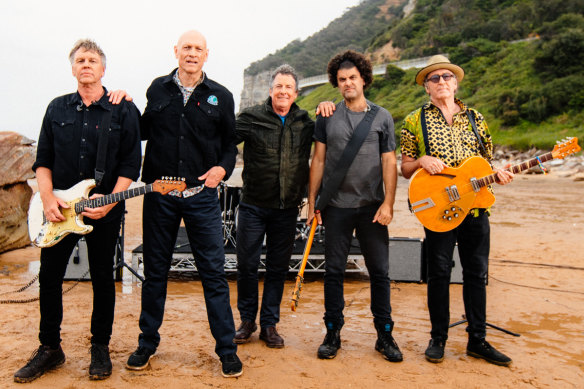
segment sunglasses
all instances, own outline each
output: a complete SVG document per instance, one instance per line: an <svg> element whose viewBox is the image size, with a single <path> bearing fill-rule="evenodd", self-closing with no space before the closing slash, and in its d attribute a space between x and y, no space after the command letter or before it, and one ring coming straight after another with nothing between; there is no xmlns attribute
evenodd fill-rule
<svg viewBox="0 0 584 389"><path fill-rule="evenodd" d="M447 74L439 75L434 75L430 77L427 78L426 81L430 81L436 84L440 82L440 78L441 78L446 82L450 81L452 78L456 78L457 77L453 74L445 73Z"/></svg>

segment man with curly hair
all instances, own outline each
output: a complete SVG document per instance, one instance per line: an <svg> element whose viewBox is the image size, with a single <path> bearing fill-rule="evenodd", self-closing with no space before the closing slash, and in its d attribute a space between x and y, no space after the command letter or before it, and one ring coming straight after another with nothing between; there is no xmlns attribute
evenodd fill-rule
<svg viewBox="0 0 584 389"><path fill-rule="evenodd" d="M329 81L334 87L338 87L343 99L329 118L318 116L315 131L315 151L310 171L308 200L309 204L308 223L315 217L325 228L325 276L324 280L326 337L316 353L320 359L333 359L341 346L340 331L344 323L343 311L344 305L343 286L345 269L354 231L359 242L370 277L371 288L371 309L378 336L375 347L388 361L399 362L404 359L392 335L394 324L391 316L389 266L388 256L389 240L387 226L392 221L397 177L393 118L389 112L367 100L363 92L373 81L371 64L362 54L352 51L346 51L334 57L328 64ZM345 176L327 204L316 203L317 193L331 190L331 182L345 149L357 127L371 110L367 120L373 117L365 139L346 172ZM315 214L315 205L319 207Z"/></svg>

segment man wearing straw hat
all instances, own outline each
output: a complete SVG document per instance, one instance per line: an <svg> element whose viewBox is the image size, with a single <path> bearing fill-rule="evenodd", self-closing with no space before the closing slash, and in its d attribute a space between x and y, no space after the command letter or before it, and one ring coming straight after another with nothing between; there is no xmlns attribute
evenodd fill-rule
<svg viewBox="0 0 584 389"><path fill-rule="evenodd" d="M402 171L404 178L410 178L420 167L432 175L440 173L445 167L456 167L469 157L480 156L490 162L492 158L492 140L484 116L455 97L459 83L465 75L462 68L452 63L441 54L430 58L428 65L418 72L415 79L417 84L424 87L430 97L430 101L406 117L401 131ZM431 322L431 339L425 353L426 360L435 363L442 362L449 328L449 289L453 252L457 243L463 271L463 298L468 326L466 330L468 334L467 354L498 365L507 366L511 364L511 359L497 350L486 341L486 283L490 242L489 209L476 208L471 210L463 222L453 230L444 232L435 232L425 228L428 263L428 282L427 299ZM506 171L497 171L498 184L508 184L513 178L513 174Z"/></svg>

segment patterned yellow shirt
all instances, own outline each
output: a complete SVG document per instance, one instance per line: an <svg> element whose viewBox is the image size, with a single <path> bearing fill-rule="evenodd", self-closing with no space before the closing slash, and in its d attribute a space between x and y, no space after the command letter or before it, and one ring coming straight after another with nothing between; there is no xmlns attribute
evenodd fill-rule
<svg viewBox="0 0 584 389"><path fill-rule="evenodd" d="M423 107L412 112L404 119L400 138L401 152L409 157L418 158L424 155L430 155L438 158L451 167L457 167L466 159L473 156L481 156L490 162L492 158L493 145L491 136L484 118L479 112L466 106L462 101L455 99L456 103L460 106L461 111L453 116L453 122L451 126L446 121L440 109L430 102L426 103ZM476 126L486 151L483 151L467 116L467 110L475 118ZM428 137L429 151L426 150L421 121L421 112L424 108Z"/></svg>

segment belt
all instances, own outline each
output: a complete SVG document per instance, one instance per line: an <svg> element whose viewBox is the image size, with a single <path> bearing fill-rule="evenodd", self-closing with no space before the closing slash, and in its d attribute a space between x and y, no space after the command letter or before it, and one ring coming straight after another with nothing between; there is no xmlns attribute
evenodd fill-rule
<svg viewBox="0 0 584 389"><path fill-rule="evenodd" d="M195 195L199 193L205 188L204 184L199 185L201 186L191 187L193 188L188 188L182 191L182 192L177 190L173 190L168 193L168 195L179 197L187 198Z"/></svg>

